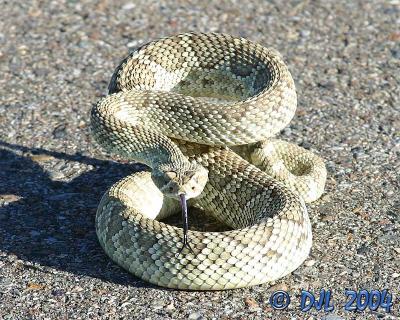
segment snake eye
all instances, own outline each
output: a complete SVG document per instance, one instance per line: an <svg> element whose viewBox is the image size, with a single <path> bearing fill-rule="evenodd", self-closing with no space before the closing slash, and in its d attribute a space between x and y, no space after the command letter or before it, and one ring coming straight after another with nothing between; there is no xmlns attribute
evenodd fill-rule
<svg viewBox="0 0 400 320"><path fill-rule="evenodd" d="M177 173L173 171L167 171L166 173L165 171L165 176L172 180L176 178L177 177Z"/></svg>
<svg viewBox="0 0 400 320"><path fill-rule="evenodd" d="M171 185L168 189L171 193L174 189Z"/></svg>

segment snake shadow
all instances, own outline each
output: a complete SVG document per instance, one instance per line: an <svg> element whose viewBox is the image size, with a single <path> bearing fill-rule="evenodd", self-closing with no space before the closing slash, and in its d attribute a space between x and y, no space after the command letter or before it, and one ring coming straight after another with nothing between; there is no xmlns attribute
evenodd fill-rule
<svg viewBox="0 0 400 320"><path fill-rule="evenodd" d="M129 274L110 260L106 255L98 243L94 224L96 209L102 195L113 183L132 172L140 170L140 166L95 159L79 154L70 155L65 153L50 151L39 148L29 148L0 141L0 260L15 260L15 256L26 263L25 268L34 268L38 264L51 272L52 268L80 275L95 277L105 281L138 287L155 287ZM32 154L48 155L58 160L73 161L91 165L93 169L83 173L68 182L54 180L48 171L31 158Z"/></svg>

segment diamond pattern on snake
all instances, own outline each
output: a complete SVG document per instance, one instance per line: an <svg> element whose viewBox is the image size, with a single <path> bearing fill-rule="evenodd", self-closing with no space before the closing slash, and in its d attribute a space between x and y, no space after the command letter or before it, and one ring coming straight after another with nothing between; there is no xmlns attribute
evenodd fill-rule
<svg viewBox="0 0 400 320"><path fill-rule="evenodd" d="M136 172L116 183L102 197L96 216L96 230L100 244L111 259L137 277L159 286L191 290L221 290L252 286L279 279L299 267L308 256L312 243L311 226L305 203L317 200L323 193L327 174L323 160L315 154L291 143L274 138L290 121L295 113L297 98L293 79L281 56L275 51L245 39L217 33L187 33L156 40L144 45L128 55L115 70L109 86L109 94L98 102L91 111L91 127L94 138L105 150L147 165L152 170ZM228 227L226 231L200 231L189 228L188 211L198 208ZM176 213L181 214L182 228L165 223L163 219Z"/></svg>

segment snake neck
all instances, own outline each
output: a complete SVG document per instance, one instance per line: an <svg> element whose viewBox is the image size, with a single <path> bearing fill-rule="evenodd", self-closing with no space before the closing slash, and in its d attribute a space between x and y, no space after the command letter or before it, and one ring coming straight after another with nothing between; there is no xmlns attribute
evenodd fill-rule
<svg viewBox="0 0 400 320"><path fill-rule="evenodd" d="M178 170L184 170L192 166L188 159L174 142L168 137L156 128L150 129L145 126L141 122L140 116L134 115L134 109L131 105L123 103L119 104L123 99L122 94L115 94L102 99L99 103L93 107L91 114L91 130L96 141L107 151L121 155L129 159L145 164L153 169Z"/></svg>

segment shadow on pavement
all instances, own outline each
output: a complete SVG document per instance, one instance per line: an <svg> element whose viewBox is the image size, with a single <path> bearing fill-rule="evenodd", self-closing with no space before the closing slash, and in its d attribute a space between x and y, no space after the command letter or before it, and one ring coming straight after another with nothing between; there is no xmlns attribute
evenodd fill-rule
<svg viewBox="0 0 400 320"><path fill-rule="evenodd" d="M80 275L89 276L116 283L138 287L145 287L150 286L129 274L112 262L106 255L98 243L94 224L96 209L102 195L113 183L132 172L140 170L140 166L136 165L122 164L112 161L99 160L78 154L70 155L65 153L50 151L38 148L34 149L6 143L0 141L0 252L0 259L14 255L19 259L27 262L27 267L33 268L36 263L44 267L48 267L65 271ZM58 181L51 179L49 173L39 164L31 159L32 154L46 155L59 159L84 163L94 167L91 171L85 172L68 182ZM19 155L22 151L23 156Z"/></svg>

